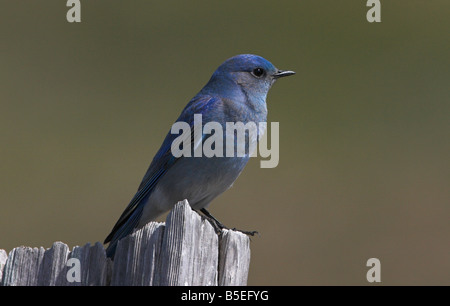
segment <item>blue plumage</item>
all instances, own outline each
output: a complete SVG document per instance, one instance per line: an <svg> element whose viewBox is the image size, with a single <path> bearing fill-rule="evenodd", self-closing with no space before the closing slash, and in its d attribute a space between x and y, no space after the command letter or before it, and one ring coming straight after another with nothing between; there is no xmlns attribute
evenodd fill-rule
<svg viewBox="0 0 450 306"><path fill-rule="evenodd" d="M107 249L107 256L113 257L118 240L128 235L173 207L178 201L186 199L194 209L202 209L207 208L211 201L230 187L237 178L249 160L250 152L241 157L234 156L230 157L225 156L225 146L224 150L224 157L184 157L175 157L171 150L172 143L179 135L173 134L169 131L162 145L153 159L135 195L105 240L110 243ZM207 122L217 122L225 129L226 122L241 122L245 124L249 122L266 122L267 116L266 95L277 78L295 74L291 71L282 71L275 68L270 62L259 56L248 54L243 54L231 58L224 62L214 73L209 81L204 87L185 107L176 122L186 122L194 130L194 114L201 114L203 127ZM194 150L195 145L202 145L210 135L204 134L200 137L201 143L195 143L193 134L188 140ZM245 137L245 145L249 147L249 142L258 140ZM224 130L223 137L225 143L227 134Z"/></svg>

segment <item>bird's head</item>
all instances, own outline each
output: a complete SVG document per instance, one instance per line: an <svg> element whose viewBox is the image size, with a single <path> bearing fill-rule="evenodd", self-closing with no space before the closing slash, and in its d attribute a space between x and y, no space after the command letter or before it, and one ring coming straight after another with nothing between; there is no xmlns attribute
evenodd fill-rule
<svg viewBox="0 0 450 306"><path fill-rule="evenodd" d="M293 71L286 71L277 69L272 63L260 56L249 54L241 54L228 59L221 65L217 69L212 76L212 80L221 82L226 80L230 81L239 86L248 94L252 96L261 95L265 98L270 88L277 79L295 74Z"/></svg>

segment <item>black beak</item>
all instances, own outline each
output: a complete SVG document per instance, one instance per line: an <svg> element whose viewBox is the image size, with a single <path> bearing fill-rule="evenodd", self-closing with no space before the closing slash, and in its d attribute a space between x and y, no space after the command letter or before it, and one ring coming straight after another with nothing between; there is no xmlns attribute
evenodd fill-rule
<svg viewBox="0 0 450 306"><path fill-rule="evenodd" d="M273 75L274 79L277 79L283 77L294 75L296 73L293 71L283 70L279 70L274 74Z"/></svg>

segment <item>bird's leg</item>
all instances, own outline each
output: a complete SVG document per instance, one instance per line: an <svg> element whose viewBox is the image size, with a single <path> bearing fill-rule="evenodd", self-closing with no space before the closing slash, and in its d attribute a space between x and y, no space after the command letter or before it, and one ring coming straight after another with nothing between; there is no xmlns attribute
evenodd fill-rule
<svg viewBox="0 0 450 306"><path fill-rule="evenodd" d="M220 235L222 233L222 229L226 229L226 226L225 226L213 216L204 208L200 209L200 210L208 220L214 228L216 232L216 233Z"/></svg>
<svg viewBox="0 0 450 306"><path fill-rule="evenodd" d="M204 208L200 209L200 210L210 222L214 228L217 234L221 234L222 233L222 229L229 229L219 221L213 216ZM247 231L239 230L235 228L234 228L230 230L238 231L247 235L252 236L259 233L256 231Z"/></svg>

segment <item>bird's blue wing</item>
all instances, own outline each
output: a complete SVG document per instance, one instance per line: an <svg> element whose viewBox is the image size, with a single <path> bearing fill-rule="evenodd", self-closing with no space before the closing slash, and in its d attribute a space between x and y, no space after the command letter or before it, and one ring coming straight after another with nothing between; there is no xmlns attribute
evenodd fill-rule
<svg viewBox="0 0 450 306"><path fill-rule="evenodd" d="M148 198L158 182L164 175L181 157L177 158L172 155L171 148L172 142L179 136L169 132L164 141L161 147L155 156L146 173L136 193L116 223L111 232L106 238L104 243L110 242L108 249L115 249L115 245L117 241L133 232L140 220L146 201L142 201ZM191 127L191 144L194 138L193 134L194 114L202 113L214 105L219 100L210 96L201 96L193 98L185 108L176 122L187 122Z"/></svg>

